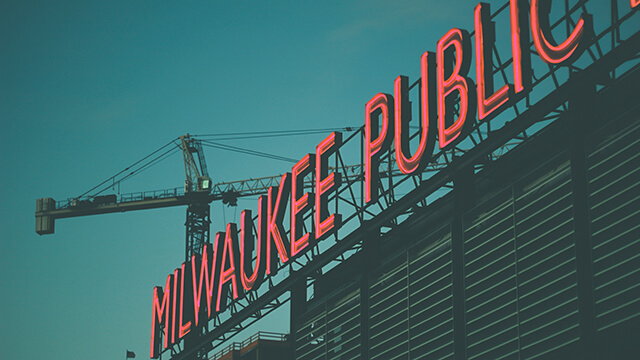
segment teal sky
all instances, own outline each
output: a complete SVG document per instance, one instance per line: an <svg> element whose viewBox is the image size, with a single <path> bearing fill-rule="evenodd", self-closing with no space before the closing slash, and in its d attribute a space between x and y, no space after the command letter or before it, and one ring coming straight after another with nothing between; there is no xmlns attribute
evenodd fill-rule
<svg viewBox="0 0 640 360"><path fill-rule="evenodd" d="M418 79L420 55L427 50L435 51L437 40L454 26L473 31L473 10L477 2L468 0L322 1L54 1L8 0L0 4L0 186L0 359L120 359L128 348L144 359L149 353L152 287L164 284L167 275L184 260L185 208L176 208L59 220L54 235L37 236L34 224L35 203L37 198L52 197L58 201L77 196L180 135L358 126L363 125L365 103L378 92L393 92L393 80L400 74ZM280 174L291 169L290 163L208 149L204 152L214 183ZM184 167L178 154L123 185L122 193L178 187L184 183ZM229 144L299 159L328 134L297 138L238 141ZM225 221L237 220L243 207L253 207L255 199L245 199L237 210L212 203L212 233L221 229ZM260 329L288 332L288 321L278 321L281 313L261 323ZM491 2L496 10L505 1Z"/></svg>

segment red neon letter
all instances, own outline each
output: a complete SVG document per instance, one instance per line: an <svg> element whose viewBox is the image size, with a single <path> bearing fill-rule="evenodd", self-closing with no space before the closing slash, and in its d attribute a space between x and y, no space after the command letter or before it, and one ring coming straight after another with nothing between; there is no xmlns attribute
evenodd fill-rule
<svg viewBox="0 0 640 360"><path fill-rule="evenodd" d="M492 54L493 45L495 41L495 25L491 20L490 5L485 3L479 3L475 9L475 30L476 52L476 68L477 90L478 114L480 120L486 118L489 114L497 109L508 101L510 97L511 88L509 84L502 86L497 92L493 93ZM488 92L493 94L488 96ZM487 69L489 73L486 73Z"/></svg>
<svg viewBox="0 0 640 360"><path fill-rule="evenodd" d="M388 148L393 138L393 127L392 125L394 113L394 100L392 96L387 94L380 93L375 96L366 104L365 121L365 202L369 202L378 200L378 181L379 177L378 170L380 154ZM382 123L378 133L379 117L382 116ZM378 135L373 141L374 134Z"/></svg>
<svg viewBox="0 0 640 360"><path fill-rule="evenodd" d="M395 149L397 164L402 173L407 174L412 174L420 172L427 164L432 151L435 137L432 132L429 132L431 122L435 117L435 108L433 98L435 92L433 87L435 78L434 74L433 57L433 53L425 52L421 58L422 92L421 96L422 106L421 136L418 148L413 156L408 158L405 154L410 152L409 147L409 123L411 119L410 108L408 98L408 78L404 76L399 76L395 82ZM431 61L429 61L429 54L431 54Z"/></svg>
<svg viewBox="0 0 640 360"><path fill-rule="evenodd" d="M439 138L440 148L444 148L457 139L464 129L464 125L469 123L474 116L475 108L475 103L474 85L472 80L466 77L470 64L470 54L471 50L469 36L466 31L454 28L447 33L438 41L437 50L438 69L437 73L438 95L438 116ZM459 114L458 119L454 121L447 127L447 120L453 116L453 106L445 99L454 91L458 91L460 98ZM455 66L449 78L445 79L445 69L449 65L444 61L450 61L449 56L445 57L445 51L452 46L455 50Z"/></svg>
<svg viewBox="0 0 640 360"><path fill-rule="evenodd" d="M551 33L551 28L549 22L549 14L551 6L551 0L531 0L530 8L531 24L531 30L536 50L542 59L549 64L562 64L569 63L579 56L584 51L593 31L592 19L589 14L583 13L580 17L573 31L567 39L561 45L555 45Z"/></svg>
<svg viewBox="0 0 640 360"><path fill-rule="evenodd" d="M271 252L272 242L276 244L277 250L282 263L286 263L289 259L286 248L285 242L288 242L286 238L285 231L282 223L286 208L286 203L290 190L290 173L285 173L281 179L279 188L275 187L268 188L267 227L267 258L266 273L271 275L272 271L271 266L276 267L276 261L275 252ZM278 191L277 197L273 194ZM273 268L273 273L277 270Z"/></svg>
<svg viewBox="0 0 640 360"><path fill-rule="evenodd" d="M291 196L291 257L293 257L303 249L307 247L312 233L308 232L302 236L302 214L313 205L313 197L308 193L303 194L304 178L315 165L315 154L306 154L292 169Z"/></svg>
<svg viewBox="0 0 640 360"><path fill-rule="evenodd" d="M263 222L266 222L266 217L262 214L266 214L266 203L263 199L263 196L259 196L258 232L257 236L256 257L255 265L252 270L251 264L254 247L252 232L252 218L250 210L244 210L241 215L240 250L240 270L242 286L247 291L259 287L264 276L264 266L261 266L261 257L264 251L265 246L264 233L259 229L264 228ZM251 273L251 277L247 277L247 273Z"/></svg>
<svg viewBox="0 0 640 360"><path fill-rule="evenodd" d="M197 327L200 317L204 317L204 311L200 312L200 304L204 301L202 301L205 293L202 292L203 272L202 266L205 262L209 263L206 255L203 251L203 256L196 254L192 255L190 263L192 276L191 277L192 282L191 287L193 291L194 322L194 326ZM208 270L204 270L208 274L204 275L208 278L209 277Z"/></svg>
<svg viewBox="0 0 640 360"><path fill-rule="evenodd" d="M218 285L218 289L216 307L216 311L220 311L221 307L221 297L225 296L225 301L228 293L227 288L223 289L224 284L230 281L234 300L238 298L238 278L236 275L236 268L235 264L239 261L236 257L239 253L237 249L237 224L227 223L226 234L224 238L224 242L220 270L220 279ZM227 257L229 261L229 268L225 269ZM226 305L226 301L223 306L224 307Z"/></svg>
<svg viewBox="0 0 640 360"><path fill-rule="evenodd" d="M328 216L328 192L338 189L341 184L341 177L339 173L334 172L328 173L328 159L329 155L337 151L342 144L342 134L339 132L334 132L317 145L316 150L316 170L315 185L316 189L315 200L316 205L315 218L315 225L316 239L320 240L326 236L332 231L337 230L341 225L341 215L335 213Z"/></svg>
<svg viewBox="0 0 640 360"><path fill-rule="evenodd" d="M159 338L162 332L161 326L164 322L164 348L168 348L169 331L168 331L172 324L169 321L171 291L171 287L173 276L169 275L166 281L164 294L162 288L158 286L153 289L152 321L151 334L151 346L150 357L154 359L158 358L160 350L160 343ZM162 305L160 305L160 299L162 299ZM164 321L162 318L164 313Z"/></svg>
<svg viewBox="0 0 640 360"><path fill-rule="evenodd" d="M531 70L529 46L528 16L526 11L519 11L522 9L527 9L528 7L526 0L510 0L511 34L514 82L514 89L516 94L530 87L531 83Z"/></svg>
<svg viewBox="0 0 640 360"><path fill-rule="evenodd" d="M178 294L178 290L181 276L181 269L175 269L173 277L174 281L173 288L173 304L172 315L171 338L171 344L176 344L179 339L180 338L176 339L176 329L180 328L176 319L178 302L179 302Z"/></svg>
<svg viewBox="0 0 640 360"><path fill-rule="evenodd" d="M212 309L211 302L216 282L215 270L219 253L217 248L218 246L218 238L216 237L214 245L208 244L204 244L203 253L201 259L199 255L193 255L191 260L192 272L192 279L194 302L194 313L198 315L195 318L195 326L197 326L202 313L200 310L200 306L202 302L202 298L206 296L207 306L207 319L211 317L211 311ZM204 281L205 284L206 294L202 291ZM212 266L209 266L209 262L211 262Z"/></svg>
<svg viewBox="0 0 640 360"><path fill-rule="evenodd" d="M640 0L630 0L631 6L633 8L638 7L636 6L640 5Z"/></svg>
<svg viewBox="0 0 640 360"><path fill-rule="evenodd" d="M180 298L179 321L179 338L182 338L191 331L191 325L192 323L190 319L192 319L193 315L190 308L185 309L185 305L189 303L190 298L192 294L191 281L186 281L187 285L186 284L187 289L185 293L185 278L191 277L191 266L187 263L183 263L181 269L181 277ZM190 320L184 323L184 319Z"/></svg>

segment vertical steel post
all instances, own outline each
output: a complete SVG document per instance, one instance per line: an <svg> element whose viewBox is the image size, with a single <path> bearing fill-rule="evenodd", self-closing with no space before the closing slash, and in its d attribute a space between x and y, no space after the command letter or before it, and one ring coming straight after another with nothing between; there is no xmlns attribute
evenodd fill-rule
<svg viewBox="0 0 640 360"><path fill-rule="evenodd" d="M588 187L586 141L589 129L593 128L592 123L599 117L595 115L595 85L592 80L587 79L579 74L572 74L580 84L576 88L581 90L572 93L569 101L571 134L570 139L571 174L573 189L572 197L573 203L577 278L580 327L580 344L579 348L582 353L577 356L581 359L596 359L596 348L595 310L592 263L593 264L588 201Z"/></svg>
<svg viewBox="0 0 640 360"><path fill-rule="evenodd" d="M298 325L301 321L301 316L306 310L307 285L306 278L301 278L293 284L290 290L290 325L289 340L291 351L291 360L296 358L295 350L296 352L296 346Z"/></svg>
<svg viewBox="0 0 640 360"><path fill-rule="evenodd" d="M373 221L370 220L363 223L363 227L367 229L362 241L362 256L360 288L361 338L361 358L364 360L369 360L369 280L372 273L377 267L379 263L380 230L379 226L375 226Z"/></svg>
<svg viewBox="0 0 640 360"><path fill-rule="evenodd" d="M453 302L454 360L466 360L466 327L465 290L464 257L464 239L463 214L474 204L474 171L473 166L469 166L462 169L458 169L453 175L453 180L454 212L452 222L452 282Z"/></svg>

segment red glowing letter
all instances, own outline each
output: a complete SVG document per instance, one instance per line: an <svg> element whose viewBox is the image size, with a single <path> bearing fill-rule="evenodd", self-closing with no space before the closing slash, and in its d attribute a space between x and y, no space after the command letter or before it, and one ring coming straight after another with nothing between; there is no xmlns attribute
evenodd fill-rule
<svg viewBox="0 0 640 360"><path fill-rule="evenodd" d="M216 312L221 310L221 298L224 297L226 301L228 291L226 291L228 286L225 286L226 281L231 283L233 299L238 299L238 278L235 264L239 261L236 257L239 253L237 246L237 225L229 222L227 225L221 260L220 271L220 277L218 285L218 289L216 307ZM224 269L228 258L229 264L228 269ZM223 309L227 302L223 302L222 307Z"/></svg>
<svg viewBox="0 0 640 360"><path fill-rule="evenodd" d="M179 302L178 294L178 290L181 276L181 270L175 268L173 278L174 282L173 287L173 304L172 315L171 338L171 344L176 344L179 339L180 338L176 339L176 330L180 327L176 319L178 302Z"/></svg>
<svg viewBox="0 0 640 360"><path fill-rule="evenodd" d="M410 152L409 147L409 123L411 119L410 106L408 99L408 78L404 76L399 76L395 82L395 149L397 164L402 173L407 174L412 174L420 172L427 164L432 152L435 137L433 131L429 133L430 125L435 117L435 108L433 99L435 78L434 74L433 57L433 53L425 52L421 59L422 91L421 98L422 106L421 133L420 142L416 151L412 157L407 157L405 154Z"/></svg>
<svg viewBox="0 0 640 360"><path fill-rule="evenodd" d="M630 0L631 6L633 8L638 7L636 6L640 5L640 0Z"/></svg>
<svg viewBox="0 0 640 360"><path fill-rule="evenodd" d="M151 335L151 345L150 358L158 358L160 351L160 345L159 338L162 332L161 326L164 324L164 348L168 348L169 331L168 331L171 326L169 320L171 293L171 287L173 276L169 275L166 281L164 294L161 286L155 287L153 291L152 320ZM160 299L162 299L162 305L160 305Z"/></svg>
<svg viewBox="0 0 640 360"><path fill-rule="evenodd" d="M454 28L447 33L438 41L437 48L437 57L438 69L437 73L438 95L438 116L439 138L440 148L444 148L454 142L461 134L466 124L469 124L474 115L475 109L475 96L474 91L475 87L472 80L466 77L470 64L470 55L471 49L468 32ZM460 98L460 102L458 119L454 121L447 128L448 119L453 117L453 106L452 101L446 101L447 97L454 91L458 91ZM445 61L450 61L449 56L445 57L445 53L449 47L453 47L455 51L454 68L449 78L445 79L445 70L449 64Z"/></svg>
<svg viewBox="0 0 640 360"><path fill-rule="evenodd" d="M479 3L475 9L475 30L476 52L476 68L477 90L478 116L480 120L486 118L489 114L497 109L508 101L510 97L511 88L509 84L502 86L497 92L493 93L492 55L492 51L495 40L495 25L491 20L490 5L485 3Z"/></svg>
<svg viewBox="0 0 640 360"><path fill-rule="evenodd" d="M527 0L510 0L511 35L513 63L514 85L514 89L516 94L521 92L526 89L530 88L531 82L531 64L530 62L528 20L527 11L520 11L528 8Z"/></svg>
<svg viewBox="0 0 640 360"><path fill-rule="evenodd" d="M267 254L266 274L272 274L272 266L276 267L276 261L275 252L271 252L272 242L276 244L277 250L282 263L286 263L289 259L287 252L285 242L287 242L286 233L282 224L286 208L286 204L290 189L290 173L285 173L281 179L279 188L275 187L270 187L268 191L267 224ZM277 191L277 197L273 194ZM277 270L273 268L273 273Z"/></svg>
<svg viewBox="0 0 640 360"><path fill-rule="evenodd" d="M392 96L387 94L380 93L375 96L366 104L365 119L365 192L364 196L367 203L378 199L378 181L379 177L378 170L380 154L388 148L393 138L393 127L392 125L394 113L394 100ZM382 117L382 123L378 133L379 117ZM376 133L378 138L373 139Z"/></svg>
<svg viewBox="0 0 640 360"><path fill-rule="evenodd" d="M292 169L291 196L291 258L308 246L310 238L312 234L308 232L302 236L302 223L303 213L313 205L313 197L308 193L303 194L304 178L315 165L315 154L306 154Z"/></svg>
<svg viewBox="0 0 640 360"><path fill-rule="evenodd" d="M187 263L182 263L181 272L180 302L179 317L179 338L182 338L191 331L191 327L193 315L191 311L192 309L185 306L186 304L190 303L191 297L193 295L191 287L191 281L186 281L185 278L191 278L191 266ZM184 323L184 319L190 320ZM185 281L186 282L186 290L185 292Z"/></svg>
<svg viewBox="0 0 640 360"><path fill-rule="evenodd" d="M210 318L212 309L211 302L216 282L215 270L217 263L217 258L219 254L217 250L218 240L216 236L214 247L209 244L205 244L203 250L202 256L198 255L193 255L191 260L192 272L192 281L194 301L194 313L198 315L195 318L195 326L197 327L199 322L199 318L204 317L200 307L203 297L206 297L207 305L207 318ZM205 284L206 294L202 291L204 281ZM208 265L211 261L211 266Z"/></svg>
<svg viewBox="0 0 640 360"><path fill-rule="evenodd" d="M572 62L575 58L579 57L585 49L593 31L592 19L590 15L585 13L581 15L573 31L565 41L559 45L554 45L549 22L549 14L551 6L551 0L531 0L530 8L531 24L531 30L536 50L542 59L549 64L563 64Z"/></svg>
<svg viewBox="0 0 640 360"><path fill-rule="evenodd" d="M317 145L316 150L316 170L315 185L316 189L315 200L316 207L315 216L315 225L316 239L320 240L326 236L332 231L337 230L341 225L341 216L337 214L328 215L328 192L338 189L341 184L341 177L339 173L334 172L328 173L328 158L330 154L336 152L342 144L342 134L339 132L334 132Z"/></svg>
<svg viewBox="0 0 640 360"><path fill-rule="evenodd" d="M266 203L261 195L259 199L258 232L257 236L256 257L255 265L252 270L251 264L254 247L252 232L252 218L250 209L242 211L241 216L240 247L240 267L241 281L243 288L247 291L259 287L264 276L264 266L261 265L261 257L265 250L266 242L264 238L264 233L259 229L264 228L263 223L266 223L266 217L262 214L266 214ZM251 273L251 277L247 277L246 273Z"/></svg>

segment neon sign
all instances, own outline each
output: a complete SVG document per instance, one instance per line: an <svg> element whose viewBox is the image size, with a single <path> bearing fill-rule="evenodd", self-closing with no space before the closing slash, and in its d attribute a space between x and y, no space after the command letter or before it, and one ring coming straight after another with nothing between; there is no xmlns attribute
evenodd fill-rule
<svg viewBox="0 0 640 360"><path fill-rule="evenodd" d="M567 39L559 43L551 36L549 20L550 0L509 0L513 80L497 90L493 87L491 50L494 42L494 25L491 20L489 4L480 3L474 8L475 54L468 31L452 28L436 43L436 53L425 51L421 58L421 120L419 144L412 155L409 146L409 129L410 111L408 77L399 75L394 82L394 94L378 93L366 103L364 125L364 201L368 204L376 202L379 196L378 188L380 156L395 144L395 159L402 174L420 173L430 161L437 138L440 149L450 148L465 138L467 129L475 119L486 121L502 111L507 104L531 90L531 62L528 48L530 31L537 54L547 64L568 66L584 52L593 34L591 15L583 13ZM259 197L257 220L254 225L250 209L242 211L239 232L236 224L226 224L226 231L217 233L212 244L205 244L202 254L194 255L167 277L164 287L158 286L153 289L150 358L157 358L162 350L170 347L227 307L226 298L237 299L259 288L266 278L273 275L284 265L308 251L314 244L336 233L342 224L340 213L329 213L329 197L337 192L342 180L339 173L330 171L328 157L335 156L342 145L342 133L334 132L317 145L314 154L306 154L281 178L279 186L269 188L267 195ZM303 215L312 213L312 229L303 230ZM313 191L304 192L303 179L313 177ZM475 55L475 81L469 77L472 55ZM285 227L287 204L289 208L289 236ZM630 0L632 8L638 6L639 0Z"/></svg>

